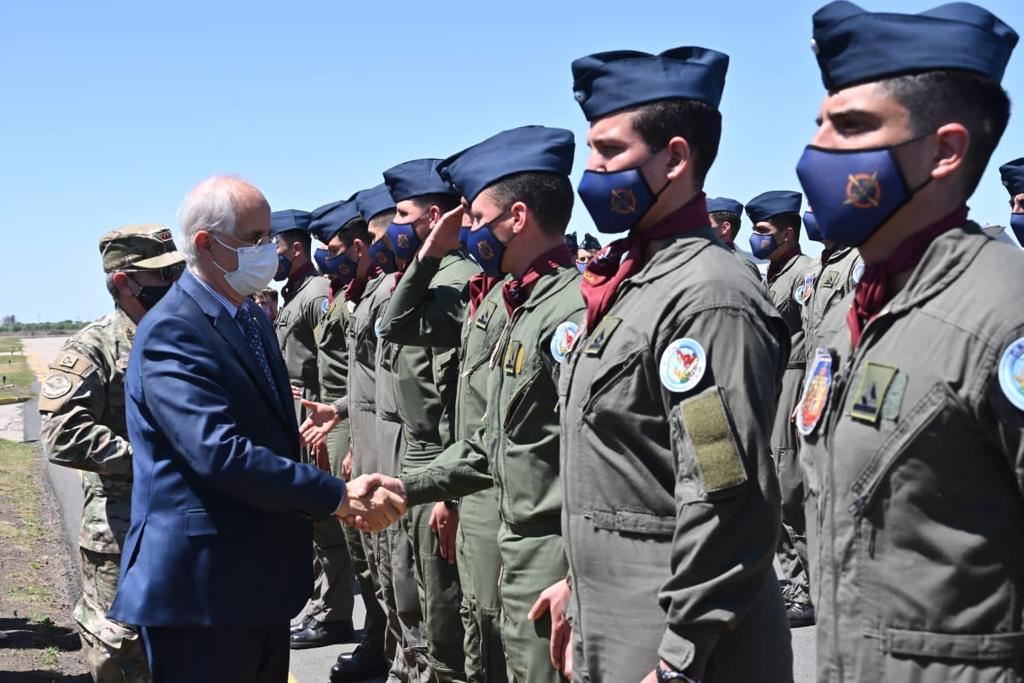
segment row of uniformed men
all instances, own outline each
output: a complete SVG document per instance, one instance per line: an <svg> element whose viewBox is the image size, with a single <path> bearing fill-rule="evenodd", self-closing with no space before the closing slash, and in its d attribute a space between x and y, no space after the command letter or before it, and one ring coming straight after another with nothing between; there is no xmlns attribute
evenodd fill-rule
<svg viewBox="0 0 1024 683"><path fill-rule="evenodd" d="M416 160L385 171L385 184L311 213L277 212L281 235L306 226L328 245L314 259L333 280L316 322L319 357L291 378L303 391L304 431L315 459L327 452L336 471L352 470L405 495L411 508L402 528L349 539L362 584L375 587L380 609L370 610L364 652L377 647L400 680L559 680L569 669L578 680L790 680L793 668L784 606L771 566L782 520L790 546L800 547L799 508L806 503L812 584L819 620L818 668L822 680L994 680L1014 675L1024 647L1015 596L1021 595L1020 477L1024 363L1024 321L1019 314L1021 256L967 222L965 204L1005 126L1009 108L999 82L1017 37L1002 21L974 5L945 6L920 15L873 14L839 1L815 13L815 45L826 88L821 127L797 169L827 250L816 268L798 256L799 194L772 192L748 203L758 253L769 258L769 296L711 228L729 218L700 191L717 149L727 56L702 48L596 54L573 62L575 94L589 122L592 152L578 193L601 232L628 231L579 274L562 238L572 205L572 134L560 129L529 127L505 131L446 160ZM71 356L57 363L42 392L54 414L92 372ZM1017 209L1024 209L1024 162L1003 167ZM278 240L283 269L293 272L295 241ZM146 284L138 275L123 288L144 300ZM291 284L282 316L298 297ZM333 677L350 676L342 661Z"/></svg>

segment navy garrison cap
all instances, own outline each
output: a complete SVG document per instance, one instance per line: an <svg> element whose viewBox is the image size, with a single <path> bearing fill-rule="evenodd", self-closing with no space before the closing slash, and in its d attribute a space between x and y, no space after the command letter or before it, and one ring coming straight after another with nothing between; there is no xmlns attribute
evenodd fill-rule
<svg viewBox="0 0 1024 683"><path fill-rule="evenodd" d="M565 240L566 244L574 256L578 250L579 247L576 232L569 233L568 231L565 235Z"/></svg>
<svg viewBox="0 0 1024 683"><path fill-rule="evenodd" d="M800 192L786 191L767 191L748 201L746 205L746 212L751 221L756 223L768 220L774 216L787 213L799 213L801 208L802 196Z"/></svg>
<svg viewBox="0 0 1024 683"><path fill-rule="evenodd" d="M839 0L825 5L813 15L813 36L812 47L816 54L825 87L832 92L854 85L902 75L941 70L962 70L976 73L1000 83L1010 55L1018 40L1018 35L995 15L973 4L961 2L946 4L919 14L901 14L882 12L868 12L847 0Z"/></svg>
<svg viewBox="0 0 1024 683"><path fill-rule="evenodd" d="M722 96L729 57L723 53L700 47L689 46L671 49L656 55L635 51L614 51L598 53L575 60L572 65L574 95L589 122L624 109L661 100L684 99L701 101L717 109Z"/></svg>
<svg viewBox="0 0 1024 683"><path fill-rule="evenodd" d="M393 167L384 172L384 180L392 199L397 202L420 196L434 194L452 194L449 185L442 180L436 169L442 160L429 158L409 161Z"/></svg>
<svg viewBox="0 0 1024 683"><path fill-rule="evenodd" d="M515 174L530 172L544 172L568 176L572 169L575 144L572 132L564 129L539 126L524 126L499 133L443 161L438 167L439 176L451 187L452 191L462 195L470 204L485 189L499 180Z"/></svg>
<svg viewBox="0 0 1024 683"><path fill-rule="evenodd" d="M305 211L289 209L287 210L275 211L271 213L271 235L276 236L288 231L293 231L297 230L305 232L309 232L310 217L310 213Z"/></svg>
<svg viewBox="0 0 1024 683"><path fill-rule="evenodd" d="M368 189L361 190L354 195L354 199L358 211L363 218L368 222L376 216L384 212L395 208L395 203L390 194L386 184L382 183L378 185Z"/></svg>
<svg viewBox="0 0 1024 683"><path fill-rule="evenodd" d="M355 195L347 200L336 201L317 208L312 211L309 229L310 233L326 245L330 240L341 228L354 219L361 218L355 200Z"/></svg>
<svg viewBox="0 0 1024 683"><path fill-rule="evenodd" d="M1024 156L1000 166L999 170L1002 182L1012 198L1013 197L1024 192Z"/></svg>
<svg viewBox="0 0 1024 683"><path fill-rule="evenodd" d="M589 233L585 233L583 240L580 246L585 250L594 251L598 251L602 248L600 243L594 236Z"/></svg>
<svg viewBox="0 0 1024 683"><path fill-rule="evenodd" d="M743 204L734 199L723 197L718 197L714 198L710 198L706 200L708 213L723 212L730 212L742 217L744 208Z"/></svg>

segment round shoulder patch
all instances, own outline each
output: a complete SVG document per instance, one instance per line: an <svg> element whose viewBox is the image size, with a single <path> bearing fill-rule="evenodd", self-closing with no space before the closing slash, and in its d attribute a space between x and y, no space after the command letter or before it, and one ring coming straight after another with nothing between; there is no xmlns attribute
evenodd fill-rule
<svg viewBox="0 0 1024 683"><path fill-rule="evenodd" d="M805 436L810 435L818 426L827 406L830 387L832 382L832 354L828 349L818 348L816 352L805 381L801 397L795 413L795 424L798 431Z"/></svg>
<svg viewBox="0 0 1024 683"><path fill-rule="evenodd" d="M47 376L42 384L41 389L42 394L45 398L52 399L56 399L62 397L70 391L73 385L67 376L61 373L52 373Z"/></svg>
<svg viewBox="0 0 1024 683"><path fill-rule="evenodd" d="M999 363L998 372L1000 386L1007 399L1020 410L1024 410L1024 336L1010 344L1003 353Z"/></svg>
<svg viewBox="0 0 1024 683"><path fill-rule="evenodd" d="M329 309L330 304L327 298L326 298L322 300L321 309L321 314L326 315Z"/></svg>
<svg viewBox="0 0 1024 683"><path fill-rule="evenodd" d="M381 323L382 317L378 317L374 324L374 332L376 337L379 338L380 336Z"/></svg>
<svg viewBox="0 0 1024 683"><path fill-rule="evenodd" d="M346 300L346 305L347 309L350 314L354 312L356 305L354 301L348 300L347 302Z"/></svg>
<svg viewBox="0 0 1024 683"><path fill-rule="evenodd" d="M551 340L550 347L551 354L555 361L562 364L572 349L579 330L578 325L570 321L565 321L557 327Z"/></svg>
<svg viewBox="0 0 1024 683"><path fill-rule="evenodd" d="M682 338L672 342L662 355L659 368L660 379L665 388L674 393L681 393L689 391L695 388L704 376L706 369L706 354L700 343L693 339L687 338Z"/></svg>
<svg viewBox="0 0 1024 683"><path fill-rule="evenodd" d="M858 284L863 275L865 266L862 261L855 264L855 265L852 271L852 277L854 284Z"/></svg>

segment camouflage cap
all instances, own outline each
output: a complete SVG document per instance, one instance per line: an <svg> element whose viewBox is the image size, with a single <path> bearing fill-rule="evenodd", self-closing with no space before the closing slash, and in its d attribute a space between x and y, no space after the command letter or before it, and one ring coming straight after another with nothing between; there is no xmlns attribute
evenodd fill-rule
<svg viewBox="0 0 1024 683"><path fill-rule="evenodd" d="M107 274L119 270L136 269L154 270L184 264L184 259L176 248L171 231L167 226L156 224L139 224L123 226L108 232L102 236L99 245L104 270Z"/></svg>

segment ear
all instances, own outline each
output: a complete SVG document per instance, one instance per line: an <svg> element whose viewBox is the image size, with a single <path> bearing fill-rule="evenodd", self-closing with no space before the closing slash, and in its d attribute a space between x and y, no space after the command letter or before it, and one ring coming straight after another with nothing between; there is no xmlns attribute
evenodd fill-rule
<svg viewBox="0 0 1024 683"><path fill-rule="evenodd" d="M197 230L192 239L193 243L197 251L206 251L211 250L213 238L207 230Z"/></svg>
<svg viewBox="0 0 1024 683"><path fill-rule="evenodd" d="M521 201L517 201L510 207L509 212L514 221L512 227L513 234L518 234L524 229L530 212L526 204Z"/></svg>
<svg viewBox="0 0 1024 683"><path fill-rule="evenodd" d="M936 131L938 139L935 158L933 162L932 177L938 179L948 177L961 169L970 145L970 132L960 123L950 123L942 126Z"/></svg>
<svg viewBox="0 0 1024 683"><path fill-rule="evenodd" d="M432 205L428 210L429 220L432 225L439 221L443 214L440 207L436 205Z"/></svg>
<svg viewBox="0 0 1024 683"><path fill-rule="evenodd" d="M296 241L291 244L291 250L293 259L299 257L303 255L303 247L301 242Z"/></svg>
<svg viewBox="0 0 1024 683"><path fill-rule="evenodd" d="M691 167L692 157L691 149L688 143L684 137L677 136L670 139L667 147L669 154L668 168L666 174L667 179L674 181L681 177L686 170Z"/></svg>
<svg viewBox="0 0 1024 683"><path fill-rule="evenodd" d="M131 279L123 272L118 272L113 273L112 278L113 283L117 291L120 296L134 296Z"/></svg>
<svg viewBox="0 0 1024 683"><path fill-rule="evenodd" d="M357 261L366 253L368 247L361 238L355 238L352 242L347 251L351 251L354 253L349 255L352 260Z"/></svg>

